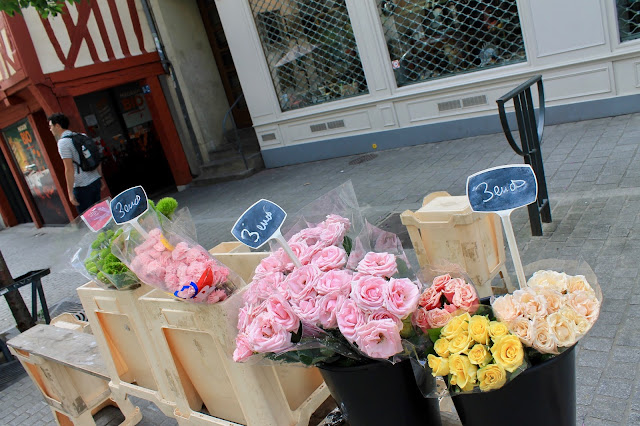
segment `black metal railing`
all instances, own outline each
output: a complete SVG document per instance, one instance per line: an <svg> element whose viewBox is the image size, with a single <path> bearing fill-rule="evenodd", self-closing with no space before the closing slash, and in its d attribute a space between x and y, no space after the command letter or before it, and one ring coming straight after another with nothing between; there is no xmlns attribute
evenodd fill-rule
<svg viewBox="0 0 640 426"><path fill-rule="evenodd" d="M222 124L223 136L223 140L232 144L233 144L237 152L241 155L244 165L247 170L249 169L247 161L245 155L243 151L242 142L240 139L238 132L238 128L236 124L232 114L234 109L240 102L244 98L244 94L240 94L238 97L230 107L225 114ZM225 123L230 119L233 126L232 130L234 134L234 138L232 139L227 136L229 133L226 128L227 124Z"/></svg>
<svg viewBox="0 0 640 426"><path fill-rule="evenodd" d="M528 210L532 235L537 236L543 236L541 222L549 223L552 221L547 187L543 164L541 147L545 118L545 103L542 76L538 75L526 81L497 100L501 124L507 140L514 151L524 158L524 162L532 167L536 176L538 187L538 194L537 203L533 203L528 206ZM505 110L505 103L513 99L520 141L520 147L514 139ZM530 88L537 83L538 99L538 119L536 120L535 106Z"/></svg>

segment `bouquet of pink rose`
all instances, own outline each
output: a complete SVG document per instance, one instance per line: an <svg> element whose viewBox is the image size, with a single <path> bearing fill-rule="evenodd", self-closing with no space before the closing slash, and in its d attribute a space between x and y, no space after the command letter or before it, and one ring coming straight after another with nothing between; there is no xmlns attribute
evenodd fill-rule
<svg viewBox="0 0 640 426"><path fill-rule="evenodd" d="M185 229L193 228L184 223L186 214L181 219L180 223L164 218L160 220L157 214L151 210L138 218L139 229L130 224L124 226L122 234L113 241L112 248L113 253L134 272L141 281L165 291L182 300L212 304L224 300L234 292L236 288L244 285L242 279L212 256L202 247L186 235Z"/></svg>
<svg viewBox="0 0 640 426"><path fill-rule="evenodd" d="M413 315L413 323L419 327L425 334L430 329L437 329L441 328L450 321L450 319L458 313L465 312L473 314L479 306L479 298L475 287L471 284L459 273L460 277L453 277L448 273L434 277L432 283L420 296L418 304L418 308Z"/></svg>
<svg viewBox="0 0 640 426"><path fill-rule="evenodd" d="M237 313L237 334L233 356L235 361L244 361L256 354L274 360L289 362L301 362L307 365L335 362L350 364L367 362L371 359L396 360L397 355L405 352L401 335L403 329L411 328L410 318L417 305L421 287L418 281L414 281L397 236L380 230L365 223L360 217L352 187L348 184L331 192L320 200L320 205L306 211L314 213L322 209L340 213L326 215L320 222L311 222L307 215L295 225L287 242L302 265L297 268L282 248L277 249L260 263L250 284L243 291ZM226 306L231 306L241 295L235 295Z"/></svg>
<svg viewBox="0 0 640 426"><path fill-rule="evenodd" d="M540 261L528 268L545 268L552 267L559 270L582 270L585 274L569 274L546 269L537 270L529 279L526 287L513 293L492 299L492 307L496 317L508 325L510 331L518 337L525 346L534 349L530 356L536 360L535 353L556 355L577 343L590 329L598 318L602 301L602 295L594 274L585 263L578 266L563 261ZM549 265L553 262L557 265Z"/></svg>

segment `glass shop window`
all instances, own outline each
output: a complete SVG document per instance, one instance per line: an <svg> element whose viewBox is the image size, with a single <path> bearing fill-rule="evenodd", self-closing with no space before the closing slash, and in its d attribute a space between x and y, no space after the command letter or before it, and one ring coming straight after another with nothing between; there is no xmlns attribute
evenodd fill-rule
<svg viewBox="0 0 640 426"><path fill-rule="evenodd" d="M640 0L617 0L616 2L618 21L620 41L623 42L640 38Z"/></svg>
<svg viewBox="0 0 640 426"><path fill-rule="evenodd" d="M250 5L257 27L270 72L282 111L287 111L368 93L365 77L347 10L344 0L249 0Z"/></svg>
<svg viewBox="0 0 640 426"><path fill-rule="evenodd" d="M376 0L390 56L391 64L399 87L440 78L526 61L526 53L518 13L516 0L486 0L482 1L462 0L454 1Z"/></svg>

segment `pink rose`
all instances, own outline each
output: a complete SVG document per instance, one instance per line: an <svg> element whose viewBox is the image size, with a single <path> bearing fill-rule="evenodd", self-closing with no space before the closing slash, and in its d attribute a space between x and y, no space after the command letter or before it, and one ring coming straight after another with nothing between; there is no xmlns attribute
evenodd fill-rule
<svg viewBox="0 0 640 426"><path fill-rule="evenodd" d="M293 345L291 342L291 334L267 312L263 312L256 317L249 325L246 332L249 341L253 350L261 353L270 352L279 353L289 348Z"/></svg>
<svg viewBox="0 0 640 426"><path fill-rule="evenodd" d="M255 278L249 285L244 294L244 301L253 304L258 303L266 299L275 292L279 290L279 284L285 279L281 273L273 273L260 278Z"/></svg>
<svg viewBox="0 0 640 426"><path fill-rule="evenodd" d="M388 286L388 282L383 278L372 276L362 276L362 277L352 282L352 287L350 296L363 311L374 312L383 307L385 302L386 287Z"/></svg>
<svg viewBox="0 0 640 426"><path fill-rule="evenodd" d="M342 243L346 230L345 225L339 222L335 222L333 223L325 224L324 228L319 236L321 240L325 246L333 246Z"/></svg>
<svg viewBox="0 0 640 426"><path fill-rule="evenodd" d="M331 270L342 269L345 265L347 261L347 252L342 248L334 246L330 246L324 248L319 252L313 256L310 263L316 265L321 270L326 272Z"/></svg>
<svg viewBox="0 0 640 426"><path fill-rule="evenodd" d="M292 236L288 241L289 244L303 242L306 246L311 247L315 245L321 241L321 234L323 229L319 227L312 227L303 229Z"/></svg>
<svg viewBox="0 0 640 426"><path fill-rule="evenodd" d="M395 255L382 252L383 253L368 252L358 264L357 269L358 272L379 277L385 277L389 278L397 272L397 268Z"/></svg>
<svg viewBox="0 0 640 426"><path fill-rule="evenodd" d="M400 331L396 322L390 319L383 319L379 320L372 320L361 325L357 330L357 338L356 342L361 351L368 356L373 358L386 359L402 351L401 337L399 333Z"/></svg>
<svg viewBox="0 0 640 426"><path fill-rule="evenodd" d="M445 288L443 292L444 295L447 300L451 303L456 290L459 286L467 284L466 283L463 279L459 278L452 278L445 284Z"/></svg>
<svg viewBox="0 0 640 426"><path fill-rule="evenodd" d="M446 275L441 275L434 278L433 281L432 287L433 287L437 290L435 291L444 292L446 284L451 280L451 276L448 274L444 274Z"/></svg>
<svg viewBox="0 0 640 426"><path fill-rule="evenodd" d="M282 325L288 332L297 332L299 328L300 322L298 318L295 314L291 306L283 296L276 293L269 296L265 303L267 311L270 313L274 321Z"/></svg>
<svg viewBox="0 0 640 426"><path fill-rule="evenodd" d="M314 291L316 283L322 273L318 267L314 265L306 265L296 269L286 277L285 282L287 286L289 296L293 299L301 299L307 295L312 291Z"/></svg>
<svg viewBox="0 0 640 426"><path fill-rule="evenodd" d="M322 327L326 329L332 329L337 327L337 313L338 307L342 305L346 299L346 296L334 292L320 297L319 306L319 322Z"/></svg>
<svg viewBox="0 0 640 426"><path fill-rule="evenodd" d="M280 273L284 272L285 268L281 258L273 254L272 254L267 257L261 260L259 264L255 269L254 278L260 278L266 275L273 273Z"/></svg>
<svg viewBox="0 0 640 426"><path fill-rule="evenodd" d="M263 303L259 305L246 304L241 308L239 309L238 318L238 323L237 327L240 332L245 332L250 323L260 314L266 311L266 305Z"/></svg>
<svg viewBox="0 0 640 426"><path fill-rule="evenodd" d="M419 298L418 304L422 307L428 310L442 307L441 306L441 298L443 293L437 290L436 287L433 286L426 289Z"/></svg>
<svg viewBox="0 0 640 426"><path fill-rule="evenodd" d="M434 309L426 312L426 320L428 324L428 328L434 329L444 327L452 317L451 313L444 309Z"/></svg>
<svg viewBox="0 0 640 426"><path fill-rule="evenodd" d="M453 313L457 311L459 309L454 305L445 303L442 307L445 310L450 313Z"/></svg>
<svg viewBox="0 0 640 426"><path fill-rule="evenodd" d="M462 284L457 287L451 301L453 305L467 312L473 313L477 310L479 303L479 299L477 294L474 288L471 284Z"/></svg>
<svg viewBox="0 0 640 426"><path fill-rule="evenodd" d="M281 247L275 251L270 255L278 259L281 264L283 269L282 272L285 273L291 272L295 266L293 262L287 253Z"/></svg>
<svg viewBox="0 0 640 426"><path fill-rule="evenodd" d="M319 294L323 295L333 293L338 293L348 297L351 290L351 283L353 275L352 275L351 271L345 270L332 270L320 276L316 283L316 289Z"/></svg>
<svg viewBox="0 0 640 426"><path fill-rule="evenodd" d="M239 333L236 338L236 349L234 350L233 357L234 362L242 362L249 358L253 353L248 337L244 333Z"/></svg>
<svg viewBox="0 0 640 426"><path fill-rule="evenodd" d="M429 328L429 324L427 316L428 311L424 308L419 307L414 313L412 317L412 323L420 327L425 333Z"/></svg>
<svg viewBox="0 0 640 426"><path fill-rule="evenodd" d="M398 330L402 330L403 326L403 322L395 315L390 312L385 310L381 310L374 313L369 314L365 316L365 322L367 322L375 320L379 320L388 319L392 320L397 324Z"/></svg>
<svg viewBox="0 0 640 426"><path fill-rule="evenodd" d="M208 304L212 304L217 303L226 299L227 295L224 290L220 289L216 289L218 290L213 290L207 297L207 302Z"/></svg>
<svg viewBox="0 0 640 426"><path fill-rule="evenodd" d="M400 279L391 279L385 289L386 290L385 299L385 306L388 311L401 319L407 316L414 311L417 305L420 293L417 285L407 278Z"/></svg>
<svg viewBox="0 0 640 426"><path fill-rule="evenodd" d="M315 326L320 322L320 299L316 291L312 290L305 296L299 299L292 299L291 302L292 309L302 322Z"/></svg>
<svg viewBox="0 0 640 426"><path fill-rule="evenodd" d="M356 338L356 329L364 323L364 314L352 299L346 299L338 309L336 317L340 331L347 340L351 342L354 342Z"/></svg>
<svg viewBox="0 0 640 426"><path fill-rule="evenodd" d="M339 223L343 225L344 225L346 231L350 230L350 223L349 219L335 214L328 214L325 221L318 225L318 227L323 228L323 229L330 225L334 223Z"/></svg>

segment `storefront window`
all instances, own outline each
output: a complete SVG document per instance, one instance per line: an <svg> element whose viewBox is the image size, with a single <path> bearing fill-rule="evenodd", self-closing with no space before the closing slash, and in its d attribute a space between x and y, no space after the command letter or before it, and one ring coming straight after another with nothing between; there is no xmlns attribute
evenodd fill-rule
<svg viewBox="0 0 640 426"><path fill-rule="evenodd" d="M640 0L616 0L620 40L622 42L640 38Z"/></svg>
<svg viewBox="0 0 640 426"><path fill-rule="evenodd" d="M430 1L404 0L376 0L393 68L398 86L405 86L411 84L504 65L526 61L526 54L518 14L516 0L490 0L480 1L464 0L450 1L434 0Z"/></svg>
<svg viewBox="0 0 640 426"><path fill-rule="evenodd" d="M347 10L344 0L249 0L282 111L286 111L368 93L365 78Z"/></svg>
<svg viewBox="0 0 640 426"><path fill-rule="evenodd" d="M55 185L50 171L30 125L27 120L23 120L3 130L3 135L11 149L15 162L23 174L32 195L35 203L45 224L64 224L68 222L60 196Z"/></svg>

